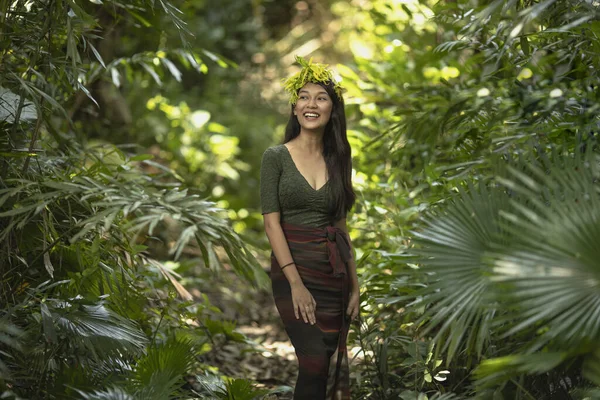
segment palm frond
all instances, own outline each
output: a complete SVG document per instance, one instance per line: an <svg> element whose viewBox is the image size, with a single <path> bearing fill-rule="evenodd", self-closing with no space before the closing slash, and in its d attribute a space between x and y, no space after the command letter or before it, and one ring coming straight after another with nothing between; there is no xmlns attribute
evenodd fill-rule
<svg viewBox="0 0 600 400"><path fill-rule="evenodd" d="M227 393L226 386L225 382L217 376L206 371L203 375L196 375L196 379L195 383L197 387L197 391L202 395L207 396L214 398L221 398L225 397Z"/></svg>
<svg viewBox="0 0 600 400"><path fill-rule="evenodd" d="M81 400L138 400L123 389L116 386L110 388L105 390L97 390L93 392L85 392L80 390L76 390L81 396Z"/></svg>
<svg viewBox="0 0 600 400"><path fill-rule="evenodd" d="M499 187L489 187L481 184L476 188L471 186L468 192L462 188L443 210L433 212L424 219L424 230L414 232L419 247L415 252L421 256L422 262L421 273L430 274L428 286L416 294L424 297L415 305L428 307L419 322L425 322L423 334L436 329L435 339L443 350L448 350L449 360L460 349L466 346L476 350L477 354L481 354L484 344L488 339L491 319L495 312L488 298L490 292L492 265L490 255L497 245L507 241L506 233L498 224L500 211L508 206L508 196Z"/></svg>
<svg viewBox="0 0 600 400"><path fill-rule="evenodd" d="M130 369L125 360L139 354L148 342L146 335L138 328L134 322L123 317L108 309L102 302L90 303L80 299L73 298L64 300L48 299L40 305L39 312L31 314L28 304L16 309L15 316L28 325L22 338L23 344L23 352L14 355L11 368L20 371L29 371L33 374L42 374L46 369L55 370L60 365L66 375L70 369L84 371L93 379L117 373Z"/></svg>
<svg viewBox="0 0 600 400"><path fill-rule="evenodd" d="M66 334L66 336L78 341L90 351L98 355L103 353L121 350L137 351L145 346L147 342L147 336L137 328L133 322L124 318L108 309L102 302L94 304L85 304L70 300L57 302L51 308L51 317L57 331Z"/></svg>
<svg viewBox="0 0 600 400"><path fill-rule="evenodd" d="M191 367L195 360L196 352L191 342L186 340L178 340L172 339L162 344L153 346L148 349L146 354L141 358L137 360L131 379L132 384L137 388L136 396L146 399L156 399L167 398L171 396L175 390L183 384L183 378L185 374L190 372Z"/></svg>
<svg viewBox="0 0 600 400"><path fill-rule="evenodd" d="M11 323L4 320L0 320L0 379L8 379L10 374L6 364L2 361L12 357L12 354L1 350L2 347L13 350L20 351L21 349L21 345L18 339L21 334L22 336L22 331Z"/></svg>
<svg viewBox="0 0 600 400"><path fill-rule="evenodd" d="M507 300L518 315L518 321L506 332L507 336L523 331L545 327L530 347L532 352L551 341L562 348L594 342L600 338L600 245L600 198L597 180L600 175L597 155L590 153L583 156L569 157L557 157L547 166L529 164L527 173L512 169L510 178L502 181L516 194L512 200L513 210L504 214L506 225L513 239L512 246L499 250L494 268L495 281L509 285L510 295Z"/></svg>
<svg viewBox="0 0 600 400"><path fill-rule="evenodd" d="M170 370L155 370L148 372L152 372L148 378L150 383L148 385L138 386L135 395L135 399L154 400L170 399L176 396L177 389L184 385L183 376L174 376Z"/></svg>
<svg viewBox="0 0 600 400"><path fill-rule="evenodd" d="M227 398L239 400L255 400L270 392L268 390L260 389L256 389L254 385L251 381L244 379L230 379L226 382Z"/></svg>

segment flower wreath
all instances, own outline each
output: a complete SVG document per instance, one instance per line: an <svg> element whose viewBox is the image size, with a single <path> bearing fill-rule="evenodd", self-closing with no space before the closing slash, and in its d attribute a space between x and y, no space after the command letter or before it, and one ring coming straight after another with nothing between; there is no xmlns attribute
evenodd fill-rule
<svg viewBox="0 0 600 400"><path fill-rule="evenodd" d="M333 82L335 92L339 99L342 99L343 88L338 81L334 79L333 72L329 69L327 64L313 63L312 58L308 61L299 56L295 56L296 62L300 64L302 68L299 72L284 80L284 85L285 89L290 95L290 104L295 104L298 99L298 92L307 82L328 84L329 82Z"/></svg>

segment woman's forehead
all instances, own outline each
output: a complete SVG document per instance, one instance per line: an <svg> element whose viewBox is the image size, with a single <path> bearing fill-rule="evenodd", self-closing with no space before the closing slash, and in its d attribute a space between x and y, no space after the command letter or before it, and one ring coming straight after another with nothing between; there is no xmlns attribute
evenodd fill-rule
<svg viewBox="0 0 600 400"><path fill-rule="evenodd" d="M303 86L299 91L299 92L303 92L304 91L313 94L319 93L323 93L327 94L327 91L320 85L310 82L309 82Z"/></svg>

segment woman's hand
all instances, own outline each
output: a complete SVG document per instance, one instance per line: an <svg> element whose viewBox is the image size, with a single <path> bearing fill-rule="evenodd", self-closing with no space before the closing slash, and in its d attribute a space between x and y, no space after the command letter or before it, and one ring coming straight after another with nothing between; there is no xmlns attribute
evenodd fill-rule
<svg viewBox="0 0 600 400"><path fill-rule="evenodd" d="M352 290L350 296L346 313L351 320L353 320L359 315L359 311L360 293L358 290Z"/></svg>
<svg viewBox="0 0 600 400"><path fill-rule="evenodd" d="M301 314L305 323L315 324L316 322L315 312L316 306L316 302L311 294L302 282L300 282L291 285L291 291L294 310L296 319L299 319Z"/></svg>

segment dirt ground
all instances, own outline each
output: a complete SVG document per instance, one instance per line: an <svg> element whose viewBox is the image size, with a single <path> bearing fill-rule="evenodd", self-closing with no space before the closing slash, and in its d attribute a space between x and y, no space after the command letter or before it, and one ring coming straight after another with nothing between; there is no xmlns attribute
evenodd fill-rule
<svg viewBox="0 0 600 400"><path fill-rule="evenodd" d="M214 276L210 278L211 287L201 288L203 293L207 295L211 303L223 310L223 315L218 317L228 321L236 321L237 331L243 334L256 343L254 351L250 345L231 342L205 355L205 361L217 366L222 374L237 378L246 378L257 382L259 388L278 389L278 393L265 398L271 400L286 400L291 399L298 368L295 354L276 309L271 293L255 290L232 272L225 271L215 280ZM189 291L196 296L201 293L193 293L200 289Z"/></svg>

